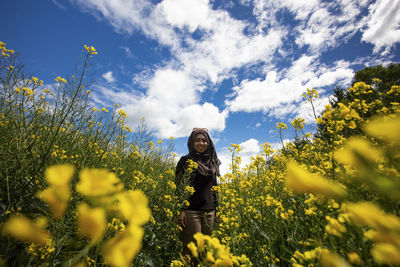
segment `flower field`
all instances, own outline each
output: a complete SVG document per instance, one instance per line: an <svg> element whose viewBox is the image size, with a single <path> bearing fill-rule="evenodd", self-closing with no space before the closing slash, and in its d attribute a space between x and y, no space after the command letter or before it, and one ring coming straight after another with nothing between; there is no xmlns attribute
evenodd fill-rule
<svg viewBox="0 0 400 267"><path fill-rule="evenodd" d="M81 60L69 77L55 77L53 85L45 86L39 78L24 73L23 66L13 51L0 41L0 171L0 264L8 266L191 266L190 258L181 256L180 228L177 224L179 209L191 192L189 185L184 195L176 195L173 139L154 141L144 122L134 131L126 125L126 113L116 104L111 108L93 106L90 101L90 89L93 82L93 58L98 54L94 47L84 46ZM240 168L239 145L231 144L232 159L231 172L221 177L219 186L215 188L219 193L218 223L212 237L196 233L195 242L188 245L199 266L400 266L400 81L388 81L375 76L369 83L358 81L342 93L342 98L327 105L323 114L314 114L318 129L312 134L305 132L305 121L301 118L294 119L292 125L298 136L294 141L284 144L282 138L288 127L285 123L277 123L276 130L281 137L283 148L275 152L268 143L263 145L263 152L253 158L248 166ZM318 97L317 90L308 90L303 95L314 109L314 102Z"/></svg>

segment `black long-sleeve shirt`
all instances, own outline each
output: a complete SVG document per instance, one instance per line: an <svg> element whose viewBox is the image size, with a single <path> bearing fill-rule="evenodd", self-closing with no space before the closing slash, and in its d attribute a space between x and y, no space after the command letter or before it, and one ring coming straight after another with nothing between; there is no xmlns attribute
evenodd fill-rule
<svg viewBox="0 0 400 267"><path fill-rule="evenodd" d="M216 191L212 190L212 187L217 184L215 175L205 176L201 174L196 170L190 175L189 185L193 187L195 191L188 199L190 206L183 208L189 210L199 210L208 211L215 210L218 206L218 196ZM176 168L176 182L178 194L182 194L184 189L183 186L183 178L185 174L188 167L188 160L191 158L187 155L182 157L178 162Z"/></svg>

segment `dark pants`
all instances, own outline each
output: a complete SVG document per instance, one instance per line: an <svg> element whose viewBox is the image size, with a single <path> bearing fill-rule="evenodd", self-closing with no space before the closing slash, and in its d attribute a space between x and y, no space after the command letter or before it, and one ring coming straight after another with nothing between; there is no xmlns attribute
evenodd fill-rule
<svg viewBox="0 0 400 267"><path fill-rule="evenodd" d="M200 232L206 235L211 235L213 228L214 221L215 215L215 211L205 211L185 210L186 218L186 227L184 227L182 232L183 238L183 255L189 254L190 256L191 254L187 246L191 241L195 242L193 235L198 232Z"/></svg>

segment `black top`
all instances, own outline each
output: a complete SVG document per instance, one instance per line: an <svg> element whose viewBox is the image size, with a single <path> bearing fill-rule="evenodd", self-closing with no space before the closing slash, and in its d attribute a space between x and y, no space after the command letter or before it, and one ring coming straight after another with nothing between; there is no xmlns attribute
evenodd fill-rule
<svg viewBox="0 0 400 267"><path fill-rule="evenodd" d="M188 200L190 204L188 207L183 207L183 209L192 210L197 210L208 211L215 210L218 205L218 200L217 191L211 190L213 186L217 184L216 174L206 175L201 174L198 170L194 170L190 176L189 185L193 187L195 191L194 194L190 196ZM188 166L188 160L192 158L188 155L181 157L176 167L176 182L178 194L182 194L184 190L183 186L183 178L185 174L186 170Z"/></svg>

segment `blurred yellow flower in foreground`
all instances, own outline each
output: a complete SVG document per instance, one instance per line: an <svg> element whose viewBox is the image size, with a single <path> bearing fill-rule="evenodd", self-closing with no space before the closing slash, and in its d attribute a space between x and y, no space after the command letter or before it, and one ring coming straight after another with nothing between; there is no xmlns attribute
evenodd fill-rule
<svg viewBox="0 0 400 267"><path fill-rule="evenodd" d="M36 196L41 200L49 205L49 208L51 213L54 218L61 218L65 211L70 197L70 193L69 188L59 188L62 190L59 190L55 187L48 187L48 188L42 191L38 192Z"/></svg>
<svg viewBox="0 0 400 267"><path fill-rule="evenodd" d="M49 185L54 186L63 186L68 185L75 171L74 167L71 165L55 165L47 168L46 167L45 174L45 178Z"/></svg>
<svg viewBox="0 0 400 267"><path fill-rule="evenodd" d="M111 172L106 169L93 169L85 168L80 172L79 177L80 175L80 180L77 185L77 191L83 195L87 197L95 197L107 195L115 193L120 191L124 188L120 181L115 174L116 173Z"/></svg>
<svg viewBox="0 0 400 267"><path fill-rule="evenodd" d="M325 267L349 267L351 266L345 259L333 252L324 250L326 251L322 251L320 255L320 266Z"/></svg>
<svg viewBox="0 0 400 267"><path fill-rule="evenodd" d="M320 175L310 173L306 170L293 161L290 161L287 165L286 186L293 191L303 193L305 192L314 193L320 196L336 198L342 198L346 196L346 192L342 185L333 181L328 180Z"/></svg>
<svg viewBox="0 0 400 267"><path fill-rule="evenodd" d="M138 190L133 190L135 191L130 191L124 192L118 195L119 205L119 209L125 219L128 220L130 224L142 225L149 221L151 216L151 212L148 206L148 199L146 195L142 191Z"/></svg>
<svg viewBox="0 0 400 267"><path fill-rule="evenodd" d="M1 229L3 234L11 236L21 241L37 243L36 244L40 245L45 245L49 241L51 237L48 231L45 230L46 224L47 224L45 219L40 218L35 222L23 215L15 215L7 220L4 224Z"/></svg>
<svg viewBox="0 0 400 267"><path fill-rule="evenodd" d="M356 203L346 203L345 208L349 214L352 221L356 223L370 226L374 227L379 230L400 232L400 218L394 215L384 213L379 207L374 204L370 202L360 202Z"/></svg>
<svg viewBox="0 0 400 267"><path fill-rule="evenodd" d="M115 267L124 267L131 266L131 262L135 256L141 248L142 240L144 232L142 228L138 226L133 224L128 227L125 231L107 241L106 242L103 247L103 254L105 263Z"/></svg>
<svg viewBox="0 0 400 267"><path fill-rule="evenodd" d="M37 197L49 205L50 210L54 218L60 218L64 213L71 195L70 182L74 174L75 170L73 166L65 164L66 165L56 165L49 167L45 170L45 178L50 187L44 190L37 193Z"/></svg>
<svg viewBox="0 0 400 267"><path fill-rule="evenodd" d="M362 264L362 261L359 255L355 252L350 252L352 253L348 253L347 256L349 261L354 264Z"/></svg>
<svg viewBox="0 0 400 267"><path fill-rule="evenodd" d="M337 161L343 164L348 165L355 168L365 167L365 164L375 164L379 162L382 157L380 152L375 149L366 141L359 137L352 137L344 147L334 152L334 156Z"/></svg>
<svg viewBox="0 0 400 267"><path fill-rule="evenodd" d="M400 116L391 117L387 116L385 117L377 117L367 123L366 122L365 128L366 132L372 136L386 140L384 141L395 142L399 142L400 140Z"/></svg>
<svg viewBox="0 0 400 267"><path fill-rule="evenodd" d="M197 258L198 256L197 248L195 244L193 243L195 242L190 242L187 246L191 252L193 256Z"/></svg>
<svg viewBox="0 0 400 267"><path fill-rule="evenodd" d="M102 238L107 225L105 211L101 208L90 208L86 203L81 203L77 208L77 214L78 230L82 236L88 237L93 242L98 242Z"/></svg>
<svg viewBox="0 0 400 267"><path fill-rule="evenodd" d="M382 243L378 244L377 244L372 248L371 253L376 261L377 262L381 264L392 264L396 265L396 266L400 264L400 247L392 244Z"/></svg>

